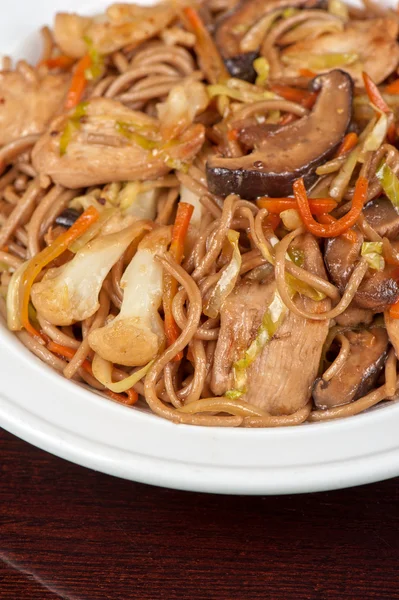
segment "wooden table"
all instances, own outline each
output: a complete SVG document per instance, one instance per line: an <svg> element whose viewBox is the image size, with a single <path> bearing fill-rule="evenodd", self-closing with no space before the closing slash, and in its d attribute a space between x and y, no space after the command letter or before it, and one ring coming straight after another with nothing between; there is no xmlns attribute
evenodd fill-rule
<svg viewBox="0 0 399 600"><path fill-rule="evenodd" d="M71 600L161 600L232 599L243 600L335 599L340 600L399 599L399 480L343 491L310 495L279 497L238 497L216 496L159 489L118 479L79 467L41 451L1 430L0 435L1 474L0 493L0 600L49 600L61 598Z"/></svg>

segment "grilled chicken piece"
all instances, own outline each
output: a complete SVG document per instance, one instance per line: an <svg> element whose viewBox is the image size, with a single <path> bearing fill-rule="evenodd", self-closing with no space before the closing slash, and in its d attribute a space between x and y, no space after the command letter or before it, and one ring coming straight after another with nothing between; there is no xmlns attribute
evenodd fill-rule
<svg viewBox="0 0 399 600"><path fill-rule="evenodd" d="M60 108L67 89L70 76L63 74L56 75L48 74L36 82L27 78L18 71L2 71L0 75L0 147L22 136L41 133Z"/></svg>
<svg viewBox="0 0 399 600"><path fill-rule="evenodd" d="M386 237L391 240L395 240L399 235L399 215L389 199L385 197L382 197L367 204L364 210L364 216L371 227L382 237Z"/></svg>
<svg viewBox="0 0 399 600"><path fill-rule="evenodd" d="M274 77L297 77L301 68L307 67L318 73L327 71L331 68L319 69L310 60L312 56L328 54L332 55L349 54L358 55L351 64L339 65L339 68L349 73L358 87L363 87L362 71L366 71L378 85L384 80L397 68L399 61L399 46L397 42L398 30L398 23L396 19L388 18L378 18L359 21L350 21L343 32L327 33L320 37L295 43L283 50L281 54L282 72L270 74Z"/></svg>
<svg viewBox="0 0 399 600"><path fill-rule="evenodd" d="M289 312L272 340L268 343L247 371L247 392L242 398L250 403L260 407L274 415L292 414L304 406L310 397L313 383L317 375L323 345L328 333L329 321L310 321ZM255 338L263 316L273 298L275 290L275 283L269 281L263 284L242 284L223 306L221 313L221 330L216 349L211 390L216 394L222 394L234 387L232 368L233 363L242 356ZM303 235L292 245L305 252L305 269L322 277L326 277L322 257L317 243L311 235ZM307 298L297 296L296 303L309 312L324 312L330 308L330 301L315 302Z"/></svg>
<svg viewBox="0 0 399 600"><path fill-rule="evenodd" d="M173 167L174 161L188 162L199 152L204 140L204 126L197 124L190 127L180 136L179 140L162 147L162 143L153 150L151 141L130 131L129 127L136 127L139 132L148 130L153 136L159 129L159 122L143 113L130 110L117 101L101 98L95 98L86 104L85 113L78 121L73 114L60 117L54 121L33 149L32 158L35 169L40 173L49 175L55 183L74 189L118 181L155 179L165 174ZM65 144L65 131L69 126L69 135Z"/></svg>
<svg viewBox="0 0 399 600"><path fill-rule="evenodd" d="M319 370L322 348L329 332L329 320L319 321L310 321L289 312L273 339L265 347L248 371L248 387L244 399L248 402L262 408L272 415L289 415L301 409L309 401L313 384ZM317 243L311 235L307 234L296 239L292 247L303 251L305 259L304 269L326 279L326 274L321 253ZM304 297L298 296L295 301L299 307L311 313L322 313L330 310L330 302L327 298L319 303Z"/></svg>
<svg viewBox="0 0 399 600"><path fill-rule="evenodd" d="M242 357L256 335L267 307L271 304L276 288L274 278L262 283L246 281L237 286L224 303L221 313L221 327L214 358L211 387L214 394L222 395L234 386L232 368L234 363Z"/></svg>
<svg viewBox="0 0 399 600"><path fill-rule="evenodd" d="M64 53L78 59L87 53L87 45L84 40L85 37L102 54L108 54L118 50L125 46L129 45L133 48L153 37L166 28L176 18L177 10L172 3L165 2L149 7L140 6L133 4L118 3L109 6L104 16L92 18L83 17L73 13L58 13L55 18L54 31L54 39Z"/></svg>
<svg viewBox="0 0 399 600"><path fill-rule="evenodd" d="M329 382L319 378L315 383L313 395L316 406L321 409L328 409L347 404L364 396L373 388L384 365L387 356L389 339L384 328L374 328L358 332L350 332L345 335L350 343L350 354L342 368Z"/></svg>

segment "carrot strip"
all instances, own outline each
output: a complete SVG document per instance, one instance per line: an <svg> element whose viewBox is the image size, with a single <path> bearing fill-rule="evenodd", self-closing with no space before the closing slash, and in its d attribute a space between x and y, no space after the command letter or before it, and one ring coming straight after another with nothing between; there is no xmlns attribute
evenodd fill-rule
<svg viewBox="0 0 399 600"><path fill-rule="evenodd" d="M385 91L388 94L396 95L399 94L399 78L388 85L386 86Z"/></svg>
<svg viewBox="0 0 399 600"><path fill-rule="evenodd" d="M77 351L72 348L66 347L51 340L47 345L48 350L64 358L72 359ZM82 366L86 372L87 372L91 375L93 375L91 364L88 360L83 360Z"/></svg>
<svg viewBox="0 0 399 600"><path fill-rule="evenodd" d="M22 326L29 332L33 331L33 335L38 334L30 323L28 311L31 287L39 274L48 264L60 256L68 247L72 242L83 234L99 217L98 211L93 207L89 207L78 219L71 228L60 235L46 248L31 259L26 269L21 282L22 288L21 317Z"/></svg>
<svg viewBox="0 0 399 600"><path fill-rule="evenodd" d="M356 243L357 239L357 235L356 234L352 229L349 229L341 235L344 238L351 243ZM335 223L338 221L332 215L328 214L323 214L318 217L320 223L325 224Z"/></svg>
<svg viewBox="0 0 399 600"><path fill-rule="evenodd" d="M194 208L191 204L180 202L178 205L176 217L172 233L172 240L169 251L175 261L179 264L182 262L184 253L184 246L187 235L188 229ZM172 306L173 300L177 292L178 283L170 274L164 273L164 293L163 297L164 319L165 332L167 340L168 346L172 345L178 338L180 334L180 330L175 321L172 311ZM180 352L173 360L178 361L182 359L184 353Z"/></svg>
<svg viewBox="0 0 399 600"><path fill-rule="evenodd" d="M188 6L182 9L183 20L188 28L192 30L196 37L196 43L195 48L201 61L202 67L210 82L214 84L222 83L231 77L226 68L223 60L211 36L197 11L192 7Z"/></svg>
<svg viewBox="0 0 399 600"><path fill-rule="evenodd" d="M42 66L46 66L50 69L60 68L66 70L70 68L75 63L75 59L66 55L62 55L52 58L42 61L38 65L38 67Z"/></svg>
<svg viewBox="0 0 399 600"><path fill-rule="evenodd" d="M358 137L356 133L352 132L346 135L341 145L336 154L336 158L337 157L341 156L347 153L351 150L357 145L358 141Z"/></svg>
<svg viewBox="0 0 399 600"><path fill-rule="evenodd" d="M313 71L306 68L301 68L299 71L299 75L303 77L312 78L316 77L317 73L316 73Z"/></svg>
<svg viewBox="0 0 399 600"><path fill-rule="evenodd" d="M271 90L286 100L297 103L308 108L312 108L317 98L318 94L315 92L311 92L297 88L282 85L278 84L271 85Z"/></svg>
<svg viewBox="0 0 399 600"><path fill-rule="evenodd" d="M377 86L369 75L365 72L363 72L363 78L367 95L368 95L370 101L376 108L382 112L387 113L393 112L391 110L382 96Z"/></svg>
<svg viewBox="0 0 399 600"><path fill-rule="evenodd" d="M298 209L305 227L315 236L325 238L336 237L344 233L355 224L361 213L367 198L368 188L368 181L363 177L359 177L356 186L352 202L352 206L349 212L340 219L330 224L324 225L315 221L312 215L303 178L298 179L294 184L294 192L298 205Z"/></svg>
<svg viewBox="0 0 399 600"><path fill-rule="evenodd" d="M295 198L259 198L256 205L260 208L265 208L270 212L268 213L279 214L286 210L299 208ZM337 202L329 198L321 198L317 199L309 199L309 203L310 209L313 215L319 215L332 212L337 206Z"/></svg>
<svg viewBox="0 0 399 600"><path fill-rule="evenodd" d="M389 310L390 317L394 319L399 319L399 300L398 302L391 306Z"/></svg>
<svg viewBox="0 0 399 600"><path fill-rule="evenodd" d="M81 100L87 84L87 80L85 74L86 70L89 69L92 64L92 60L89 55L85 55L84 57L80 59L77 65L73 75L71 84L67 94L67 97L65 103L65 109L69 110L73 108L78 105Z"/></svg>
<svg viewBox="0 0 399 600"><path fill-rule="evenodd" d="M280 216L272 213L270 213L264 220L265 225L268 225L274 232L280 224L281 220Z"/></svg>

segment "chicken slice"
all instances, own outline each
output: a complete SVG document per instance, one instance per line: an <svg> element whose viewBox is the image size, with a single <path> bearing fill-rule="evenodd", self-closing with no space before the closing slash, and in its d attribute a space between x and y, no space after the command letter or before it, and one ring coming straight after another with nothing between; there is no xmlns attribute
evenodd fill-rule
<svg viewBox="0 0 399 600"><path fill-rule="evenodd" d="M362 71L366 71L377 84L385 80L396 68L399 62L399 47L397 40L399 26L397 20L390 18L378 18L359 21L350 21L343 32L328 33L320 37L299 42L288 47L281 52L282 73L272 73L272 77L280 76L287 77L294 77L298 76L300 69L306 67L318 73L326 72L332 68L319 68L312 58L321 55L341 55L345 54L352 55L347 64L335 65L351 75L357 86L363 87Z"/></svg>
<svg viewBox="0 0 399 600"><path fill-rule="evenodd" d="M221 395L234 387L232 367L235 362L240 359L256 336L264 314L266 310L271 303L276 289L275 280L262 283L247 281L241 283L227 298L221 310L221 322L220 333L214 357L214 363L212 375L211 388L214 394Z"/></svg>
<svg viewBox="0 0 399 600"><path fill-rule="evenodd" d="M177 140L172 140L168 145L152 139L157 136L159 128L158 121L139 112L130 110L115 100L100 98L95 98L83 106L83 114L79 119L73 114L60 117L55 120L33 149L32 156L33 165L39 173L49 175L55 183L74 189L118 181L126 181L155 179L167 173L170 169L191 161L200 149L204 140L204 127L199 124L190 126Z"/></svg>
<svg viewBox="0 0 399 600"><path fill-rule="evenodd" d="M317 375L323 346L329 330L329 321L310 321L289 312L271 342L267 343L259 355L247 370L247 391L242 399L261 408L274 415L292 414L304 406L311 396L312 387ZM214 394L221 395L234 388L233 364L242 357L256 337L264 315L274 298L276 289L274 280L263 283L246 282L240 284L235 291L231 294L222 307L220 332L215 353L211 387ZM311 235L303 235L292 246L304 251L305 269L322 277L326 277L322 256L317 243ZM315 302L307 298L297 296L296 302L301 308L311 312L324 312L330 308L330 301Z"/></svg>
<svg viewBox="0 0 399 600"><path fill-rule="evenodd" d="M136 47L144 41L153 37L166 28L176 17L177 12L172 3L163 2L154 6L147 7L134 4L117 3L108 7L106 14L93 18L88 18L72 13L58 13L55 18L54 31L54 39L63 52L70 56L78 58L87 53L87 40L102 54L108 54L127 46Z"/></svg>
<svg viewBox="0 0 399 600"><path fill-rule="evenodd" d="M0 147L22 136L41 133L60 108L67 89L70 76L63 74L54 75L49 74L41 78L36 82L25 77L19 71L2 71L0 75Z"/></svg>
<svg viewBox="0 0 399 600"><path fill-rule="evenodd" d="M303 408L311 397L312 387L317 376L323 347L329 331L329 320L311 321L289 312L273 339L266 345L260 355L248 369L248 382L247 391L243 399L273 415L289 415ZM317 243L311 235L303 235L292 246L304 252L305 261L304 268L310 272L326 279L322 256ZM322 313L329 310L331 302L327 299L319 302L298 295L295 301L297 306L311 313Z"/></svg>

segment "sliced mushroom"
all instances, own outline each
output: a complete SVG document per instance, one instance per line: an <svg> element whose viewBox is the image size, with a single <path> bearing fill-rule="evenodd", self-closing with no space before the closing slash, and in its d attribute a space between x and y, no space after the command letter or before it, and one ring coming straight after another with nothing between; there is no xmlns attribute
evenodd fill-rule
<svg viewBox="0 0 399 600"><path fill-rule="evenodd" d="M316 170L318 166L333 156L346 133L350 123L352 111L352 80L347 74L338 69L317 78L312 82L313 89L321 89L313 111L307 116L280 129L273 134L260 136L253 152L247 156L236 158L212 157L207 164L207 174L208 186L211 192L225 197L231 193L235 193L246 199L253 199L262 195L278 197L292 194L292 187L295 180L303 175L306 185L311 185L316 180Z"/></svg>
<svg viewBox="0 0 399 600"><path fill-rule="evenodd" d="M252 82L256 79L256 73L253 67L253 62L258 56L259 47L246 52L241 45L246 34L255 24L259 24L273 12L292 7L312 6L318 2L313 0L241 0L241 2L220 21L216 30L215 37L216 42L225 61L226 66L232 76Z"/></svg>
<svg viewBox="0 0 399 600"><path fill-rule="evenodd" d="M364 216L371 227L382 237L386 237L391 240L395 240L399 234L399 215L392 204L389 199L385 197L382 197L367 204L364 210Z"/></svg>
<svg viewBox="0 0 399 600"><path fill-rule="evenodd" d="M371 324L373 320L373 313L371 310L363 309L357 307L352 304L341 314L335 318L336 322L339 326L352 328L357 327L361 325L365 326Z"/></svg>
<svg viewBox="0 0 399 600"><path fill-rule="evenodd" d="M328 409L347 404L360 398L365 395L373 388L386 361L389 340L385 329L376 327L368 331L366 330L359 332L350 332L345 335L350 344L350 354L342 368L328 382L321 378L316 380L313 392L313 398L317 407L321 409Z"/></svg>
<svg viewBox="0 0 399 600"><path fill-rule="evenodd" d="M374 313L383 312L386 308L399 300L399 267L387 266L383 271L377 271L370 269L366 274L355 295L352 306L363 309L370 310ZM327 241L325 253L325 263L331 278L342 294L360 257L361 247L364 240L362 235L358 232L356 244L349 242L341 236Z"/></svg>

